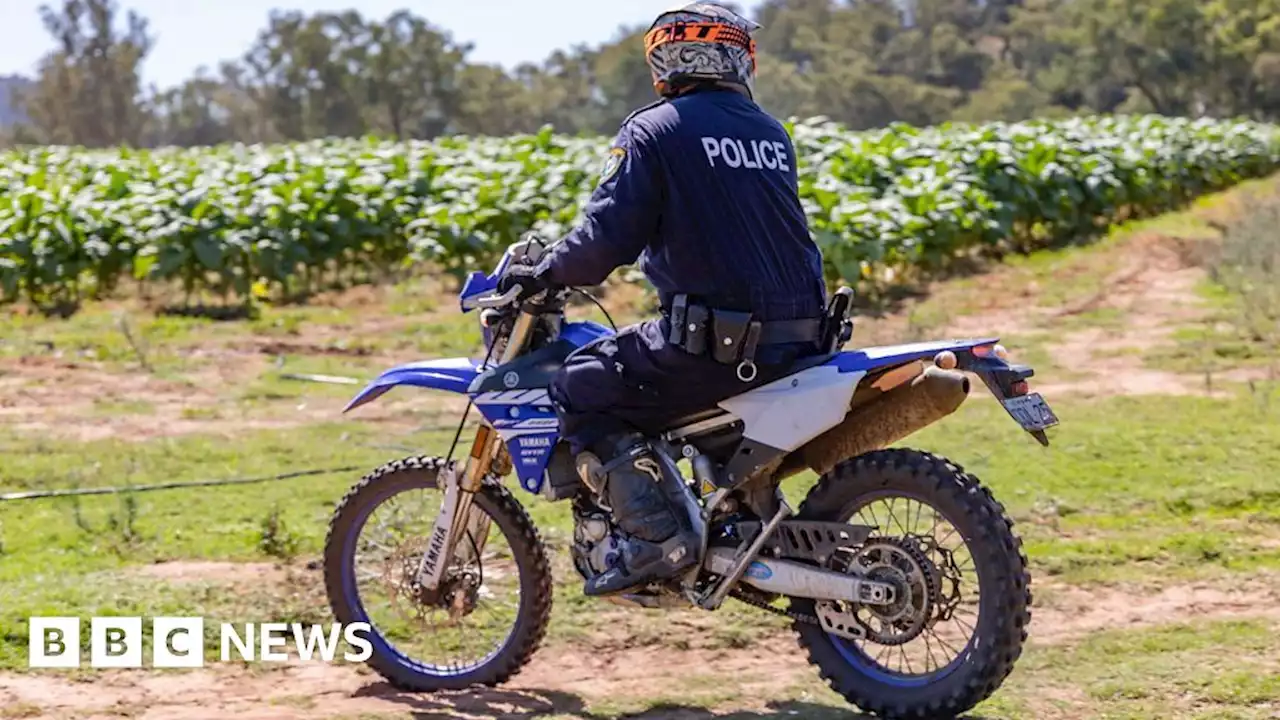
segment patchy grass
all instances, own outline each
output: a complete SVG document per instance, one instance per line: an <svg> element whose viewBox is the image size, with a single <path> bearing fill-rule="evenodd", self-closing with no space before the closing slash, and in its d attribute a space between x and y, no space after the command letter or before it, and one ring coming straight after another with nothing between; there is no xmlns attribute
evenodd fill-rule
<svg viewBox="0 0 1280 720"><path fill-rule="evenodd" d="M65 362L88 362L116 372L136 371L142 368L143 358L153 370L170 371L182 368L183 350L207 340L211 329L209 320L141 315L122 309L101 305L64 320L53 320L9 312L0 314L0 358L50 357Z"/></svg>
<svg viewBox="0 0 1280 720"><path fill-rule="evenodd" d="M0 718L7 720L15 720L23 718L30 718L37 717L43 714L42 709L38 706L30 703L20 702L0 708Z"/></svg>
<svg viewBox="0 0 1280 720"><path fill-rule="evenodd" d="M128 384L78 399L90 415L112 423L165 410L191 422L217 422L218 428L169 437L79 442L59 437L55 406L48 431L0 434L4 466L0 491L53 487L101 487L274 474L317 467L356 466L360 471L271 483L0 504L0 669L26 669L26 618L32 615L203 615L209 622L325 622L330 618L317 561L333 506L364 470L412 452L444 453L453 406L410 407L402 417L330 415L357 387L287 380L289 373L349 376L363 382L391 364L412 359L473 354L480 340L475 316L456 313L452 298L415 281L298 306L266 307L252 320L229 322L151 316L130 302L90 307L65 322L10 315L0 318L0 369L21 375L25 362L71 374L49 359L131 378L143 375L137 343L157 376L176 379L172 394L213 392L174 411L172 399L132 393ZM1189 582L1273 582L1280 567L1280 495L1272 478L1280 462L1280 387L1214 382L1222 396L1048 397L1063 421L1045 450L1019 429L979 385L960 412L902 443L943 454L980 476L1015 517L1035 574L1038 602L1060 590L1145 592ZM794 653L776 652L788 622L733 602L717 613L624 611L584 597L567 553L572 531L568 508L518 492L551 548L557 584L552 626L540 660L556 667L557 656L642 651L656 669L673 653L689 664L667 681L641 686L607 667L574 668L597 684L556 691L539 718L850 718L847 708ZM1280 711L1277 627L1266 617L1097 632L1041 642L1034 637L1005 687L974 714L983 718L1262 718ZM855 343L929 338L973 313L1007 312L1010 324L989 328L1038 372L1033 385L1069 382L1088 371L1058 351L1064 335L1100 330L1122 336L1132 320L1128 311L1104 305L1056 315L1099 294L1128 242L1148 232L1205 240L1239 212L1240 194L1228 192L1181 213L1125 226L1097 243L1012 258L996 275L949 281L899 319L857 331ZM1239 330L1241 296L1205 281L1194 290L1206 318L1175 329L1161 348L1103 347L1095 354L1176 373L1260 367L1276 358L1261 341ZM367 717L443 717L490 712L482 701L427 700ZM177 580L146 570L165 561L238 563L256 572ZM634 321L652 298L633 286L608 287L605 301L620 323ZM272 701L274 708L311 712L327 704L301 691ZM783 490L796 507L816 478L808 474L786 481ZM231 364L243 380L210 389L209 370ZM0 712L6 718L50 714L38 705L15 703ZM280 428L250 429L236 423L287 418ZM603 321L599 310L583 305L573 313ZM131 344L117 322L123 312L136 339ZM743 658L766 658L746 670L731 666ZM1259 194L1269 181L1238 192Z"/></svg>
<svg viewBox="0 0 1280 720"><path fill-rule="evenodd" d="M1172 335L1175 345L1155 348L1146 354L1147 363L1150 367L1186 373L1216 373L1242 367L1268 367L1276 363L1277 358L1274 350L1230 325L1224 325L1220 319L1211 319L1202 324L1176 330Z"/></svg>
<svg viewBox="0 0 1280 720"><path fill-rule="evenodd" d="M1268 717L1280 700L1280 685L1276 681L1276 655L1280 642L1276 624L1261 620L1243 620L1169 625L1134 631L1117 630L1095 633L1072 645L1034 649L1026 655L1022 687L1032 688L1035 680L1042 687L1076 686L1086 697L1067 706L1106 717L1202 717L1211 716Z"/></svg>
<svg viewBox="0 0 1280 720"><path fill-rule="evenodd" d="M377 359L328 355L281 355L257 377L238 390L240 401L250 404L280 400L294 401L310 398L350 398L366 383L384 369L384 362ZM358 381L357 385L310 382L288 377L290 375L323 375L347 378Z"/></svg>
<svg viewBox="0 0 1280 720"><path fill-rule="evenodd" d="M130 415L148 414L154 411L154 403L144 400L107 396L93 398L93 406L95 413L105 416Z"/></svg>
<svg viewBox="0 0 1280 720"><path fill-rule="evenodd" d="M1242 296L1206 278L1196 288L1196 294L1206 312L1200 321L1186 324L1170 334L1171 344L1148 350L1143 358L1149 367L1177 372L1217 374L1240 368L1275 368L1280 375L1280 351L1275 347L1273 338L1259 335L1250 330L1244 318L1248 312L1247 304Z"/></svg>

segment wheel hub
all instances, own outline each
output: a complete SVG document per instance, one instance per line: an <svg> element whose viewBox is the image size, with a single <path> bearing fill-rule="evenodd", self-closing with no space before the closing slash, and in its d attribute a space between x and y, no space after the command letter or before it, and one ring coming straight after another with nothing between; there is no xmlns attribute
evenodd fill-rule
<svg viewBox="0 0 1280 720"><path fill-rule="evenodd" d="M883 645L904 645L917 637L931 624L939 593L938 571L918 543L913 540L883 537L869 540L851 560L846 571L858 572L869 580L890 585L894 590L893 601L886 605L825 602L816 604L817 615L828 630L844 637L864 638Z"/></svg>
<svg viewBox="0 0 1280 720"><path fill-rule="evenodd" d="M480 582L478 574L469 568L456 573L451 573L441 585L439 605L448 611L450 618L455 621L472 613L476 608L479 597Z"/></svg>
<svg viewBox="0 0 1280 720"><path fill-rule="evenodd" d="M883 645L900 645L912 641L926 628L931 617L937 589L936 572L928 558L914 542L893 538L879 538L867 544L854 561L871 578L892 585L895 589L895 601L887 606L859 606L870 616L866 619L858 618L870 639Z"/></svg>
<svg viewBox="0 0 1280 720"><path fill-rule="evenodd" d="M883 566L874 568L867 573L867 579L887 584L894 588L894 601L888 605L864 606L871 615L886 623L891 623L901 621L909 615L913 607L912 583L906 573L895 567Z"/></svg>
<svg viewBox="0 0 1280 720"><path fill-rule="evenodd" d="M865 545L854 561L870 579L893 585L893 602L886 606L864 605L859 609L867 611L867 618L858 618L869 639L880 644L904 644L913 641L928 626L937 592L936 573L927 555L913 542L897 538L879 538Z"/></svg>
<svg viewBox="0 0 1280 720"><path fill-rule="evenodd" d="M398 560L398 578L390 579L386 584L393 597L402 596L420 611L438 608L446 610L453 621L475 612L480 592L480 578L476 568L470 566L461 568L453 567L446 569L437 588L433 590L426 587L417 578L420 556L415 547L420 543L409 542L399 547L395 553Z"/></svg>

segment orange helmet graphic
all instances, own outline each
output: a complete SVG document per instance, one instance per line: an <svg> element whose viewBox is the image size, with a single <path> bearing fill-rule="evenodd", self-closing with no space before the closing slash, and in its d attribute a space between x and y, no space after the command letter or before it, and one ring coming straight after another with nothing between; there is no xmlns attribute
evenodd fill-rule
<svg viewBox="0 0 1280 720"><path fill-rule="evenodd" d="M756 49L752 33L759 29L759 25L721 6L707 2L696 2L664 12L656 19L645 36L645 54L652 74L655 90L660 96L671 97L686 85L705 81L722 82L742 87L749 96L753 96L756 65Z"/></svg>

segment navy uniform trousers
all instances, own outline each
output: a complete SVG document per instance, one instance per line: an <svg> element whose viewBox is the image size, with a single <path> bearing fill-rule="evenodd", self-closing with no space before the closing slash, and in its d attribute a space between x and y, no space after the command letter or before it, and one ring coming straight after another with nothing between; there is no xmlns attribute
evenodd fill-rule
<svg viewBox="0 0 1280 720"><path fill-rule="evenodd" d="M814 352L811 347L791 345L762 347L757 351L757 377L749 384L738 379L736 365L724 365L707 356L694 356L667 342L669 322L662 317L622 329L616 336L603 338L574 352L554 379L548 393L557 407L562 433L575 454L591 449L600 440L632 431L652 435L666 429L679 418L712 408L716 403L779 378L796 359Z"/></svg>

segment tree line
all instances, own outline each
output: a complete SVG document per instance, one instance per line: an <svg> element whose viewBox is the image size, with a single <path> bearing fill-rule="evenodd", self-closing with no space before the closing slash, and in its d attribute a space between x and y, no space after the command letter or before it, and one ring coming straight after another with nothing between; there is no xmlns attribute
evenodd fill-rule
<svg viewBox="0 0 1280 720"><path fill-rule="evenodd" d="M155 42L144 17L112 0L63 0L40 8L44 27L57 42L30 83L14 88L10 103L23 118L0 139L7 143L106 146L208 145L229 142L281 142L331 136L430 138L451 134L504 135L552 126L560 133L612 134L626 114L654 99L642 51L643 27L624 29L608 43L566 49L509 71L468 59L473 47L406 9L379 20L352 10L336 13L273 12L245 55L199 71L176 88L146 87L139 70ZM777 116L824 116L860 130L899 121L924 126L949 121L1015 120L1102 112L1275 119L1280 116L1280 0L767 0L752 13L764 27L759 36L758 100Z"/></svg>

